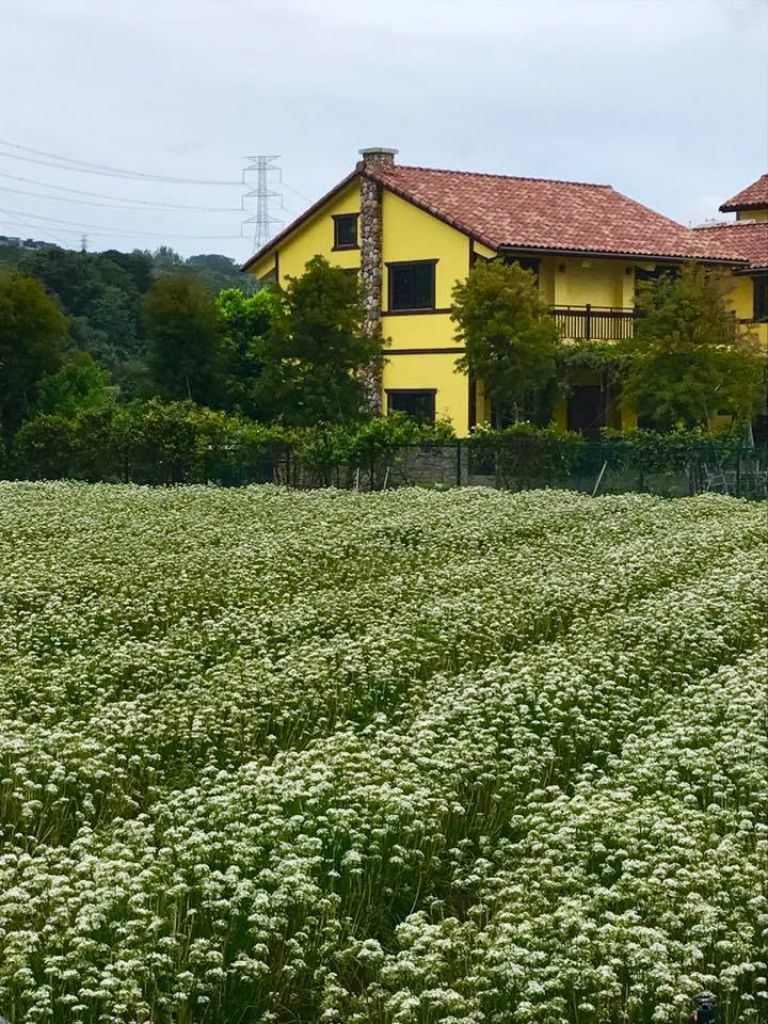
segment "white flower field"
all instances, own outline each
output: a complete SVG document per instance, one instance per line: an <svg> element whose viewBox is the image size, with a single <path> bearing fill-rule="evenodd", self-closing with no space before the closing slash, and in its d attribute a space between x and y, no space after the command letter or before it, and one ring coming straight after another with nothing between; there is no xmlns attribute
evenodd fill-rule
<svg viewBox="0 0 768 1024"><path fill-rule="evenodd" d="M768 684L766 678L766 506L717 496L672 501L640 495L593 498L561 492L397 491L374 494L39 484L1 484L0 509L0 1012L13 1024L193 1024L649 1024L688 1021L697 992L714 992L722 1024L768 1022Z"/></svg>

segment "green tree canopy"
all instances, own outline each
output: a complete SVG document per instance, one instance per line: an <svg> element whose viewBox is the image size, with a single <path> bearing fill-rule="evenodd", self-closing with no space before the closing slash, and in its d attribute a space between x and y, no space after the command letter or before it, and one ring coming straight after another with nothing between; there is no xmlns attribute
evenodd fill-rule
<svg viewBox="0 0 768 1024"><path fill-rule="evenodd" d="M640 414L653 420L661 427L706 427L711 417L720 411L748 421L761 400L765 362L753 333L739 323L729 307L727 297L734 284L730 272L689 264L676 276L666 275L638 286L638 314L633 340L624 344L629 359L624 394Z"/></svg>
<svg viewBox="0 0 768 1024"><path fill-rule="evenodd" d="M516 264L495 260L476 264L465 281L454 286L451 318L457 325L456 338L464 344L465 352L456 365L464 372L472 374L482 382L493 403L495 424L500 427L507 416L519 421L525 403L534 395L546 389L555 376L559 331L538 291L533 273Z"/></svg>
<svg viewBox="0 0 768 1024"><path fill-rule="evenodd" d="M227 382L227 407L249 416L259 416L260 411L257 399L258 381L262 371L262 354L263 338L267 333L280 306L279 292L271 288L263 289L248 297L238 288L229 288L219 293L215 301L216 310L220 319L226 354Z"/></svg>
<svg viewBox="0 0 768 1024"><path fill-rule="evenodd" d="M376 374L383 362L381 338L366 333L363 328L364 315L358 280L341 269L332 267L319 255L308 262L301 277L290 280L272 316L272 322L259 348L262 370L257 389L257 398L264 415L294 425L346 422L361 418L367 411L365 376Z"/></svg>
<svg viewBox="0 0 768 1024"><path fill-rule="evenodd" d="M75 351L56 372L44 376L39 383L37 405L40 412L72 417L82 412L102 409L114 399L116 390L111 384L110 374L94 360L89 353L82 351Z"/></svg>
<svg viewBox="0 0 768 1024"><path fill-rule="evenodd" d="M23 274L15 274L8 277L0 277L0 430L7 438L16 431L36 403L38 386L43 376L56 371L61 364L68 337L68 322L56 303L39 282Z"/></svg>
<svg viewBox="0 0 768 1024"><path fill-rule="evenodd" d="M223 356L218 315L213 301L194 278L182 273L163 275L156 281L147 295L144 304L149 346L149 364L159 394L166 399L188 399L216 407L223 402Z"/></svg>

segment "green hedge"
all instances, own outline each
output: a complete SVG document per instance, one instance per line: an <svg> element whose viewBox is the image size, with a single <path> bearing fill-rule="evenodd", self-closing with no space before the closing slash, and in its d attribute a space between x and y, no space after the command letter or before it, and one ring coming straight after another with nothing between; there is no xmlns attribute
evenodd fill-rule
<svg viewBox="0 0 768 1024"><path fill-rule="evenodd" d="M283 430L197 406L190 402L166 403L154 399L83 414L73 419L52 415L40 415L24 424L16 436L9 459L10 470L15 476L34 479L68 478L164 484L213 480L235 484L271 477L271 463L285 448L285 439Z"/></svg>
<svg viewBox="0 0 768 1024"><path fill-rule="evenodd" d="M568 477L575 471L586 442L582 435L553 428L538 428L526 422L500 430L495 430L482 426L475 429L468 440L470 455L470 472L485 475L494 475L497 484L504 487L531 486L549 484Z"/></svg>
<svg viewBox="0 0 768 1024"><path fill-rule="evenodd" d="M386 417L377 417L353 427L323 426L292 432L289 438L293 454L300 465L305 482L307 478L322 485L350 486L355 476L362 472L371 486L410 449L416 446L441 444L455 441L455 436L449 424L442 422L430 425L422 425L401 414L397 413Z"/></svg>
<svg viewBox="0 0 768 1024"><path fill-rule="evenodd" d="M422 426L401 415L377 418L353 426L321 426L291 430L209 410L189 402L168 403L155 399L83 413L72 419L56 415L38 415L20 429L9 452L0 451L0 476L33 479L75 479L166 484L213 481L226 486L277 479L301 485L378 486L405 455L420 446L458 445L449 424ZM574 479L594 477L605 464L612 472L635 478L643 490L643 479L654 474L687 474L695 480L704 465L719 466L736 462L737 454L747 455L746 446L735 437L691 431L657 434L647 431L604 431L601 441L588 441L578 434L523 423L500 431L478 427L462 445L467 451L470 474L492 476L496 485L513 488L563 485Z"/></svg>
<svg viewBox="0 0 768 1024"><path fill-rule="evenodd" d="M404 446L445 441L454 436L447 424L421 426L401 415L379 418L348 427L326 426L288 430L279 425L269 425L215 411L187 402L164 402L154 399L82 414L74 418L41 414L24 424L16 436L3 475L31 479L82 479L92 481L129 481L154 484L212 481L227 485L273 480L275 462L301 467L301 482L348 484L357 467L376 468L395 459Z"/></svg>

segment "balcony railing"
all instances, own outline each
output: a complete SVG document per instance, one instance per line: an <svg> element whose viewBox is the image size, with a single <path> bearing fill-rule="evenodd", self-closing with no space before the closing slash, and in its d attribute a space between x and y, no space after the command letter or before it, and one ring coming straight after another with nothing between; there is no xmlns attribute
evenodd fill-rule
<svg viewBox="0 0 768 1024"><path fill-rule="evenodd" d="M630 308L594 306L590 304L582 306L550 306L550 312L561 329L563 337L567 339L589 339L611 341L633 338L635 315L634 309Z"/></svg>
<svg viewBox="0 0 768 1024"><path fill-rule="evenodd" d="M632 338L634 334L634 324L639 314L635 309L624 307L604 307L587 304L583 306L551 306L550 312L561 329L562 337L571 340L578 339L606 341L616 341ZM732 313L732 331L734 335L741 328L758 327L763 321L747 318L738 318Z"/></svg>

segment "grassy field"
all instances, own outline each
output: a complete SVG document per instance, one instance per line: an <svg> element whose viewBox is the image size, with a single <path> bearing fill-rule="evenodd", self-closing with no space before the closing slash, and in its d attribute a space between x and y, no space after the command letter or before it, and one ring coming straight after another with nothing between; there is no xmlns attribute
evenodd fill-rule
<svg viewBox="0 0 768 1024"><path fill-rule="evenodd" d="M714 496L672 502L638 495L596 499L558 492L404 491L375 494L17 484L2 484L0 495L0 1010L12 1022L322 1024L650 1024L687 1021L697 991L715 991L723 1024L768 1020L768 756L766 704L766 507Z"/></svg>

